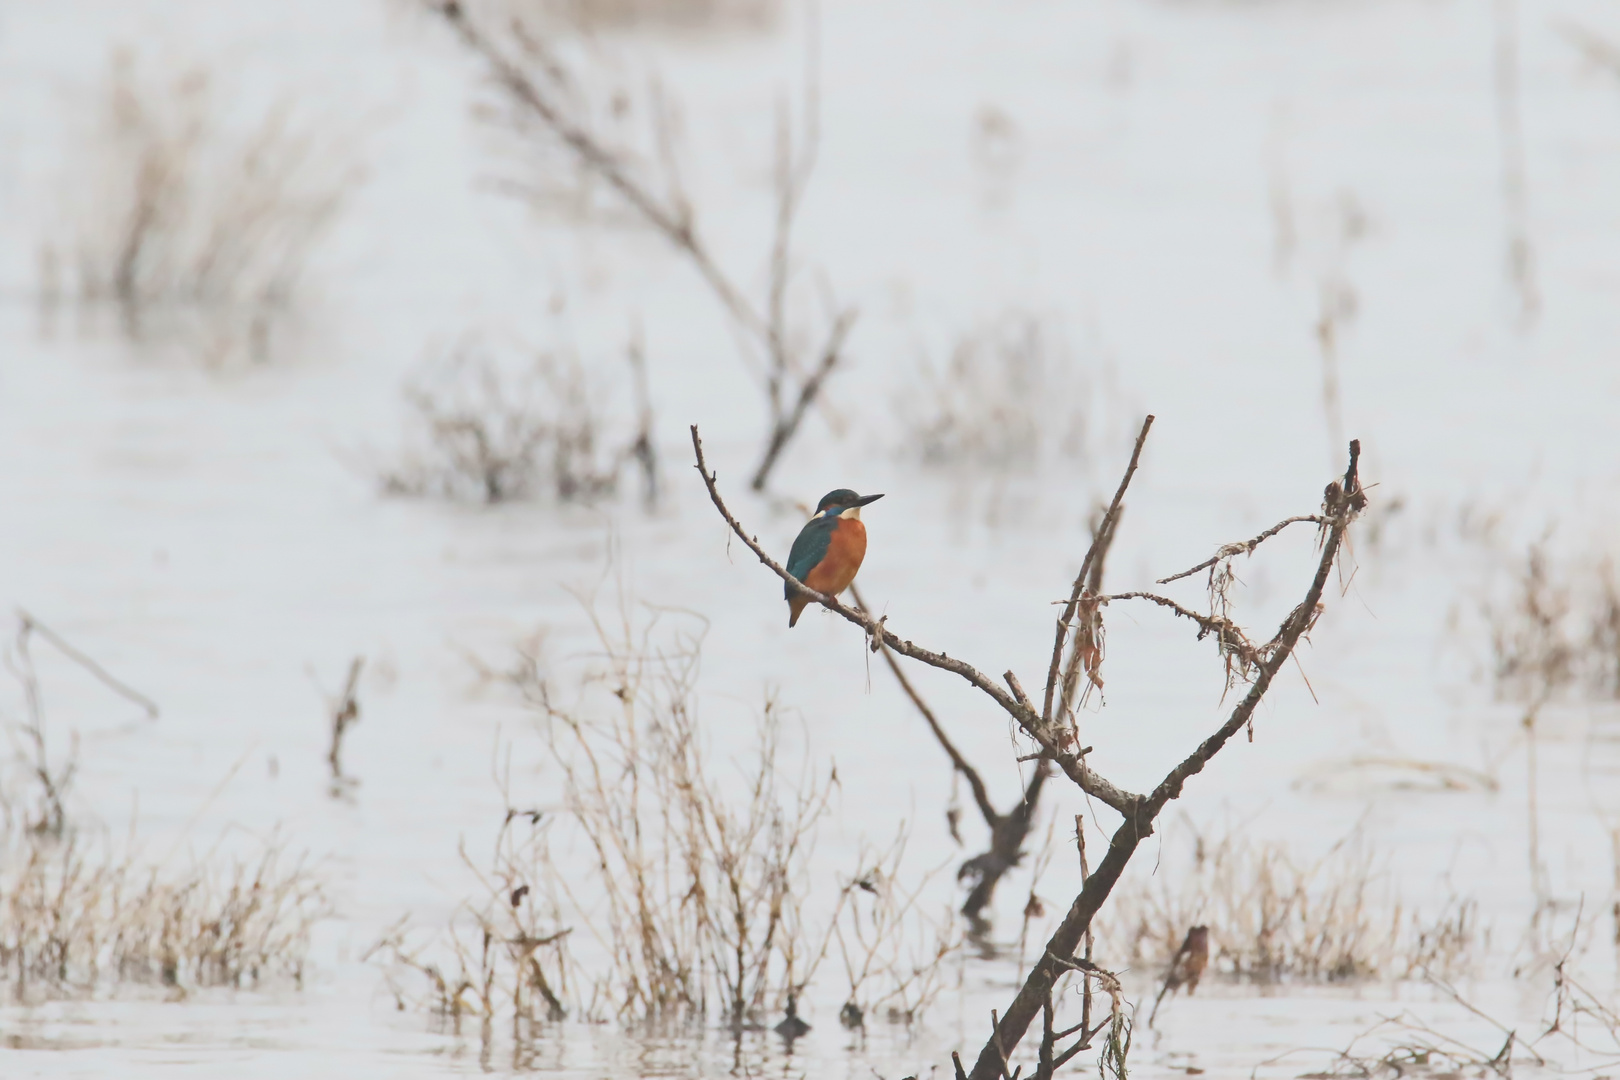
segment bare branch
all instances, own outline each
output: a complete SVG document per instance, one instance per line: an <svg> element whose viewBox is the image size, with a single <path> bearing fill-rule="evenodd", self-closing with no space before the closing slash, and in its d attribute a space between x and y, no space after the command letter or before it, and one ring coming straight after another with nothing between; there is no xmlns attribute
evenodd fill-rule
<svg viewBox="0 0 1620 1080"><path fill-rule="evenodd" d="M984 1045L970 1075L970 1080L994 1080L998 1073L998 1045L1017 1047L1057 978L1068 968L1059 958L1072 956L1141 840L1152 834L1155 820L1169 801L1179 797L1187 780L1202 771L1237 731L1247 725L1274 678L1319 614L1321 598L1333 565L1350 524L1367 503L1358 478L1359 440L1350 443L1350 461L1343 481L1328 484L1321 513L1326 523L1318 566L1304 597L1285 617L1272 639L1260 651L1264 656L1252 686L1221 727L1172 770L1115 831L1106 854L1085 884L1049 941L1046 953L1034 966L997 1029L995 1040Z"/></svg>
<svg viewBox="0 0 1620 1080"><path fill-rule="evenodd" d="M151 719L158 719L159 707L155 702L116 678L92 658L70 644L58 634L29 613L20 608L15 611L24 633L31 632L36 633L49 642L64 655L82 667L110 689L141 707Z"/></svg>
<svg viewBox="0 0 1620 1080"><path fill-rule="evenodd" d="M1272 638L1257 650L1238 633L1255 665L1255 680L1225 722L1177 765L1147 797L1126 792L1091 771L1078 749L1059 745L1049 718L1064 645L1071 621L1083 601L1096 605L1111 599L1088 591L1091 567L1113 527L1154 417L1145 419L1127 470L1097 531L1058 627L1046 688L1045 713L1037 713L1011 671L1004 676L1011 692L1002 689L975 667L901 639L867 611L848 608L835 598L809 589L774 560L727 509L703 455L698 428L691 428L696 463L713 503L734 533L787 585L863 629L870 641L920 662L959 675L997 703L1080 788L1113 808L1124 817L1095 871L1086 874L1084 884L1005 1014L993 1016L993 1030L978 1056L968 1080L995 1080L1006 1073L1008 1054L1024 1036L1036 1013L1048 1002L1055 982L1067 970L1081 970L1100 979L1103 973L1089 962L1071 959L1089 931L1092 918L1107 899L1139 843L1153 832L1155 821L1169 801L1179 797L1187 780L1202 771L1238 730L1246 727L1279 670L1318 617L1325 586L1351 523L1367 504L1358 477L1360 443L1352 440L1344 480L1327 485L1320 514L1292 520L1314 520L1321 530L1319 563L1302 600L1284 618ZM1118 595L1119 599L1144 597L1197 621L1203 631L1221 634L1224 648L1233 629L1227 620L1196 615L1171 601L1146 593Z"/></svg>
<svg viewBox="0 0 1620 1080"><path fill-rule="evenodd" d="M1609 70L1612 74L1620 75L1620 46L1587 28L1565 20L1552 20L1552 29L1582 54L1589 63Z"/></svg>
<svg viewBox="0 0 1620 1080"><path fill-rule="evenodd" d="M770 424L765 447L752 478L753 490L763 490L769 474L838 363L855 315L850 309L834 314L817 362L805 376L788 328L788 290L794 267L792 256L793 226L819 150L818 44L813 29L805 76L803 142L796 154L788 109L779 109L774 167L776 194L767 288L762 302L752 302L734 275L727 274L697 231L696 215L676 176L668 123L661 108L655 108L659 155L670 178L670 191L662 195L625 155L607 144L553 87L567 85L565 72L546 47L514 19L511 30L518 45L545 75L532 78L519 57L514 58L476 23L461 0L423 0L428 8L443 17L463 43L486 63L495 82L508 95L521 114L532 119L571 152L583 168L601 179L637 216L685 256L748 341L744 363L752 367L751 348L764 351L763 379Z"/></svg>
<svg viewBox="0 0 1620 1080"><path fill-rule="evenodd" d="M697 236L688 210L680 205L667 205L631 174L622 158L601 144L589 130L571 120L562 105L553 99L472 22L459 0L446 0L430 5L444 17L464 43L486 61L497 83L577 156L579 162L606 182L643 219L689 257L701 276L735 319L751 333L765 340L769 337L768 327L721 269ZM537 43L526 40L525 45L533 50Z"/></svg>
<svg viewBox="0 0 1620 1080"><path fill-rule="evenodd" d="M975 803L988 826L993 828L1001 816L991 804L986 786L978 772L949 739L931 708L920 696L887 646L880 641L880 651L902 689L922 716L942 748L950 759L954 768L967 781ZM864 612L871 614L856 586L852 584L851 591L856 607Z"/></svg>
<svg viewBox="0 0 1620 1080"><path fill-rule="evenodd" d="M793 407L785 414L778 414L766 449L750 483L752 490L762 491L769 475L782 451L796 433L809 408L818 396L823 384L839 362L843 344L854 324L856 313L853 309L847 309L838 315L830 332L820 360L814 372L802 383ZM775 385L779 386L779 374L773 374ZM778 400L772 406L780 408Z"/></svg>

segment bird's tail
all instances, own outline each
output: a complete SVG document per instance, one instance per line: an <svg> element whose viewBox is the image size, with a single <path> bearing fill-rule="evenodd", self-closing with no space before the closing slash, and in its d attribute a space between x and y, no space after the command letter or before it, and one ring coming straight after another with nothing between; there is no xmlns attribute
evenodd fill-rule
<svg viewBox="0 0 1620 1080"><path fill-rule="evenodd" d="M794 596L789 598L790 614L789 627L794 627L809 602L809 598L802 596Z"/></svg>

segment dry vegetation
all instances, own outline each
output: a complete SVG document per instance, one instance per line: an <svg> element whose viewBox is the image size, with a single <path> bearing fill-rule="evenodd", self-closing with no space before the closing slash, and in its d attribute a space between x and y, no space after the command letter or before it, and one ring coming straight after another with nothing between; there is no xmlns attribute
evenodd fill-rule
<svg viewBox="0 0 1620 1080"><path fill-rule="evenodd" d="M302 861L289 862L275 843L244 859L213 851L188 868L173 870L149 865L138 855L76 831L61 839L14 823L0 842L0 970L18 1001L99 992L124 982L182 989L302 984L311 926L328 912L318 882Z"/></svg>
<svg viewBox="0 0 1620 1080"><path fill-rule="evenodd" d="M1001 471L1032 469L1057 459L1080 457L1088 440L1086 404L1093 391L1057 325L1026 311L1010 310L974 329L959 340L941 369L924 360L916 376L895 398L904 452L930 466L952 469L975 467Z"/></svg>
<svg viewBox="0 0 1620 1080"><path fill-rule="evenodd" d="M463 343L407 386L406 397L411 410L407 444L398 461L380 470L380 484L388 494L438 497L492 503L546 497L562 502L593 502L615 495L627 465L640 468L643 502L651 508L658 496L658 466L640 349L631 349L630 382L639 400L634 423L614 423L608 399L571 354L541 351L519 361L472 343Z"/></svg>
<svg viewBox="0 0 1620 1080"><path fill-rule="evenodd" d="M1516 1066L1543 1075L1609 1075L1620 1062L1620 1016L1603 993L1592 991L1573 971L1567 955L1551 969L1551 984L1540 1018L1514 1024L1495 1017L1467 998L1446 979L1430 977L1436 1000L1456 1006L1463 1023L1440 1026L1411 1008L1381 1019L1333 1055L1323 1068L1296 1074L1314 1080L1393 1078L1412 1076L1512 1078ZM1293 1065L1286 1075L1295 1075L1297 1057L1311 1051L1293 1051L1256 1066L1255 1073L1274 1065Z"/></svg>
<svg viewBox="0 0 1620 1080"><path fill-rule="evenodd" d="M1458 901L1430 915L1404 908L1371 852L1355 837L1347 837L1318 858L1302 859L1281 844L1256 842L1237 830L1213 839L1197 834L1168 837L1155 874L1123 883L1115 904L1096 926L1100 950L1112 961L1139 971L1168 971L1189 927L1206 926L1209 974L1232 980L1262 983L1406 979L1432 973L1446 978L1465 973L1487 943L1472 902Z"/></svg>
<svg viewBox="0 0 1620 1080"><path fill-rule="evenodd" d="M534 1023L567 1017L669 1026L719 1024L738 1032L771 1024L788 1036L802 1030L797 1007L835 952L849 981L844 1022L857 1027L870 1009L906 1023L918 1017L943 987L942 965L958 944L950 917L923 911L919 885L905 885L900 868L901 845L867 860L848 879L811 881L808 861L836 785L836 773L789 772L783 762L783 714L769 700L762 711L752 760L721 763L706 744L694 696L700 634L691 627L632 626L626 619L616 630L598 622L602 654L577 701L565 705L532 656L507 675L535 708L550 770L562 783L562 805L556 812L508 808L487 871L463 853L485 887L444 934L421 933L404 921L379 943L376 953L390 966L401 1006L417 1002L449 1016L510 1017L522 1034Z"/></svg>
<svg viewBox="0 0 1620 1080"><path fill-rule="evenodd" d="M17 1001L98 993L121 984L149 984L179 991L207 987L243 987L302 982L311 926L327 913L319 882L302 860L288 861L278 842L257 845L248 855L218 847L183 867L151 862L131 843L121 847L80 824L69 812L77 753L55 754L48 738L44 696L31 651L35 639L43 639L76 665L156 716L156 707L29 615L23 614L5 660L19 690L20 710L4 717L20 753L0 799L0 975Z"/></svg>
<svg viewBox="0 0 1620 1080"><path fill-rule="evenodd" d="M1499 580L1496 596L1484 604L1483 611L1490 637L1491 657L1490 677L1500 697L1521 703L1532 713L1561 696L1578 695L1596 700L1620 699L1620 585L1612 561L1558 560L1544 544L1534 544Z"/></svg>
<svg viewBox="0 0 1620 1080"><path fill-rule="evenodd" d="M127 51L114 54L99 118L71 165L72 233L47 245L40 258L47 306L64 294L88 314L110 308L122 333L137 341L176 343L211 365L242 357L261 362L271 359L274 331L292 312L314 249L330 227L358 175L340 141L297 119L290 103L276 105L247 127L226 126L206 67L153 73Z"/></svg>

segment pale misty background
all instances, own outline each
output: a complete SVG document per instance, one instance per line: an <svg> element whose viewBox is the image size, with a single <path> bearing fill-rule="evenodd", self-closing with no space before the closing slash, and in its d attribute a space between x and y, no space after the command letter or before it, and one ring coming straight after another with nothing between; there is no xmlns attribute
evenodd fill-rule
<svg viewBox="0 0 1620 1080"><path fill-rule="evenodd" d="M1620 939L1620 9L1590 0L492 1L467 10L500 30L515 11L565 77L551 85L674 206L692 206L705 251L756 310L769 313L780 131L805 170L785 271L790 404L833 333L839 354L759 494L749 487L771 427L768 350L693 263L509 97L445 20L410 0L0 3L0 584L10 642L0 871L1 1072L8 1076L437 1076L522 1070L580 1075L946 1076L952 1049L970 1061L1078 887L1075 814L1096 861L1117 819L1059 777L1046 786L1026 850L999 884L991 930L965 941L957 866L987 846L965 785L859 629L815 607L788 629L780 587L716 514L692 465L690 424L738 517L779 559L814 502L837 486L886 494L864 512L871 543L859 585L894 632L1040 686L1058 611L1147 412L1156 419L1107 562L1108 588L1174 590L1181 604L1206 609L1204 578L1153 585L1284 518L1316 511L1351 439L1371 501L1326 591L1326 611L1241 735L1166 813L1100 919L1097 962L1121 971L1140 1076L1379 1074L1397 1046L1449 1038L1454 1057L1416 1066L1488 1075L1507 1028L1521 1075L1613 1067ZM854 993L835 949L796 1005L813 1027L791 1045L770 1030L783 1015L780 993L746 1031L615 1023L584 991L606 947L587 931L592 857L561 823L554 862L536 879L534 918L572 928L566 1021L436 1014L431 979L399 957L448 970L502 890L498 842L569 816L565 769L536 688L592 720L615 715L600 678L610 641L689 662L687 700L698 752L724 798L744 799L767 701L780 720L783 792L835 776L795 885L805 897L805 940L826 932L836 899L903 834L904 858L883 866L913 903L893 932L938 955L933 996L911 1023L889 1023L881 977ZM142 880L204 913L265 851L293 909L264 933L289 936L263 973L19 973L54 911L28 861L63 857ZM1220 657L1166 611L1116 604L1108 609L1104 684L1080 714L1092 766L1140 791L1215 728L1243 690L1226 691ZM910 676L1004 809L1030 777L1008 721L958 679L909 666ZM1232 562L1236 619L1263 640L1298 599L1315 563L1309 525ZM1242 943L1268 942L1264 887L1292 898L1277 939L1329 939L1347 926L1363 968L1238 971ZM1229 952L1145 1024L1180 934L1201 920ZM513 458L500 474L464 468L471 415ZM1573 1004L1556 971L1577 972L1587 1038L1533 1041ZM580 912L544 909L544 875L576 882ZM329 757L351 663L357 717ZM118 681L111 687L36 630L41 625ZM870 1006L863 1033L839 1023L846 1000Z"/></svg>

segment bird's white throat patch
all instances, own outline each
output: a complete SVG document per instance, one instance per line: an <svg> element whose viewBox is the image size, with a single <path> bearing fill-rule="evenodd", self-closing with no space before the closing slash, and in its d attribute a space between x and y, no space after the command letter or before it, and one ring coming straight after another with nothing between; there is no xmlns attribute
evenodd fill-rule
<svg viewBox="0 0 1620 1080"><path fill-rule="evenodd" d="M850 507L842 511L838 516L845 519L860 520L861 514L861 507Z"/></svg>

